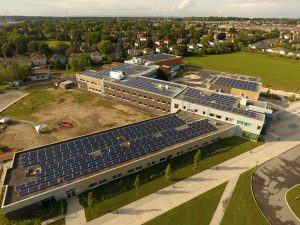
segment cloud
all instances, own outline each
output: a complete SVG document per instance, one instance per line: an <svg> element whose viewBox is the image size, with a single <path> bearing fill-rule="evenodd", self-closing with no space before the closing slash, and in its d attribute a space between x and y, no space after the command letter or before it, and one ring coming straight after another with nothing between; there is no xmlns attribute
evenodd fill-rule
<svg viewBox="0 0 300 225"><path fill-rule="evenodd" d="M191 0L184 0L181 2L180 3L177 8L180 12L181 11L185 10L189 8L193 5L193 1Z"/></svg>
<svg viewBox="0 0 300 225"><path fill-rule="evenodd" d="M256 9L254 10L267 9L275 8L279 5L275 4L277 3L265 1L260 1L262 2L252 2L240 3L232 4L227 7L232 8L249 9Z"/></svg>

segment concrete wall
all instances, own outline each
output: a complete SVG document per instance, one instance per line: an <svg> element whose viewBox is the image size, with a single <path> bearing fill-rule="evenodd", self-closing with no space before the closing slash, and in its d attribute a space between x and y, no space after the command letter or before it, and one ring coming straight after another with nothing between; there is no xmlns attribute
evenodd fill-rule
<svg viewBox="0 0 300 225"><path fill-rule="evenodd" d="M122 174L122 177L128 175L128 170L135 169L134 172L139 172L135 168L142 166L142 170L143 169L155 164L152 164L153 161L156 164L160 163L162 158L168 159L167 157L173 158L187 152L212 143L221 138L221 139L233 136L236 134L237 127L232 126L225 130L220 131L215 133L206 135L195 139L189 142L184 143L173 146L168 149L159 151L153 154L138 158L110 169L105 170L94 175L63 186L58 187L55 189L41 193L17 202L7 205L1 206L5 214L10 213L14 211L37 203L50 197L54 196L56 200L66 199L67 197L66 192L70 190L75 189L76 194L79 194L89 189L89 185L100 181L106 178L108 182L113 180L114 175Z"/></svg>
<svg viewBox="0 0 300 225"><path fill-rule="evenodd" d="M174 113L181 109L182 110L191 112L211 118L229 123L234 125L238 125L237 121L242 121L251 124L251 126L239 125L241 130L240 131L240 132L236 135L241 136L241 132L244 131L255 134L260 135L261 132L264 124L264 120L257 120L252 118L246 117L244 117L240 115L211 108L191 103L178 99L172 99L171 109L171 113ZM226 120L226 118L233 119L231 120ZM217 117L217 115L219 116L221 117ZM213 116L210 115L213 114Z"/></svg>

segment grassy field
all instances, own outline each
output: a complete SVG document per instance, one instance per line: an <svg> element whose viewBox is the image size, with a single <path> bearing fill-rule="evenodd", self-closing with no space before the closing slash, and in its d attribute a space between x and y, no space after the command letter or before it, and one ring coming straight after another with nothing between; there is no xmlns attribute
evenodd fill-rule
<svg viewBox="0 0 300 225"><path fill-rule="evenodd" d="M227 183L225 183L219 186L218 186L183 204L163 214L144 224L145 225L171 225L169 224L176 225L209 225L223 193L225 189Z"/></svg>
<svg viewBox="0 0 300 225"><path fill-rule="evenodd" d="M1 111L0 116L8 116L12 118L36 121L33 114L44 110L48 108L54 104L56 104L66 97L70 97L74 99L77 103L82 104L92 104L93 106L112 107L115 103L102 99L98 98L95 96L88 93L69 91L61 91L60 89L56 90L50 86L40 86L36 87L33 87L27 90L30 94L25 97L2 112Z"/></svg>
<svg viewBox="0 0 300 225"><path fill-rule="evenodd" d="M217 71L242 74L246 75L255 76L262 78L263 84L266 87L291 91L298 91L300 87L300 61L278 57L274 57L270 56L244 52L240 52L236 53L220 55L212 55L200 57L188 57L184 59L184 63L190 65L195 66L206 69Z"/></svg>
<svg viewBox="0 0 300 225"><path fill-rule="evenodd" d="M222 140L209 146L202 148L202 159L197 170L194 169L193 160L195 152L190 152L179 157L170 160L170 162L174 171L172 175L172 180L168 181L165 181L164 172L168 163L161 163L143 170L139 173L142 184L140 188L139 195L134 188L134 182L136 174L129 175L120 179L101 186L93 190L93 194L95 197L96 203L91 211L87 204L87 198L88 192L84 192L79 196L81 204L84 206L87 220L89 221L137 200L141 198L191 176L202 171L250 150L262 144L235 137Z"/></svg>
<svg viewBox="0 0 300 225"><path fill-rule="evenodd" d="M48 44L49 48L56 47L58 43L62 42L63 43L68 44L66 45L70 45L70 42L66 41L51 40L45 40L47 41L42 41L47 44Z"/></svg>
<svg viewBox="0 0 300 225"><path fill-rule="evenodd" d="M300 219L300 184L296 186L288 191L286 195L286 199L290 207L297 217Z"/></svg>
<svg viewBox="0 0 300 225"><path fill-rule="evenodd" d="M256 224L263 225L267 225L269 224L265 219L257 206L252 194L251 185L251 180L254 169L252 169L245 173L240 176L228 206L223 217L221 225L252 225Z"/></svg>

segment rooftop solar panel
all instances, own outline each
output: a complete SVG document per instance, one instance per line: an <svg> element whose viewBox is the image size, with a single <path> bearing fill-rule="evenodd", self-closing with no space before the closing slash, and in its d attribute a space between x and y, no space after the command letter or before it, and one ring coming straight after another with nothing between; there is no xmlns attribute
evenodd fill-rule
<svg viewBox="0 0 300 225"><path fill-rule="evenodd" d="M243 109L235 108L234 105L235 101L236 103L236 98L232 97L233 96L228 96L215 93L212 93L208 95L203 95L200 90L198 90L193 88L189 88L183 93L184 97L184 100L194 103L217 109L224 111L232 112L233 113L247 116L252 118L256 118L258 113L249 111Z"/></svg>
<svg viewBox="0 0 300 225"><path fill-rule="evenodd" d="M37 165L41 166L41 172L35 180L15 186L18 192L20 197L22 197L37 191L59 184L59 179L69 181L81 176L87 175L109 167L113 166L131 159L145 155L184 141L190 140L196 137L207 134L216 130L216 127L210 124L207 119L195 122L189 123L188 124L176 115L169 115L167 116L112 130L83 137L76 140L72 140L36 149L29 152L21 153L19 159L25 167ZM43 152L47 155L55 154L52 160L46 158L42 158L39 163L31 159L41 152ZM83 149L89 150L93 146L101 154L95 155L84 153ZM78 148L75 148L67 153L64 148L72 143ZM183 125L187 125L187 129L179 130L175 129ZM162 135L159 136L152 135L158 132ZM122 144L116 141L122 139ZM63 153L63 157L58 153Z"/></svg>
<svg viewBox="0 0 300 225"><path fill-rule="evenodd" d="M150 55L144 55L142 58L143 60L151 62L157 62L165 60L173 59L177 57L176 56L168 54L152 54Z"/></svg>
<svg viewBox="0 0 300 225"><path fill-rule="evenodd" d="M86 71L79 73L82 75L88 76L101 79L107 78L110 76L110 72L113 71L120 71L124 72L125 75L132 75L136 74L149 70L149 68L144 66L139 65L123 64L119 64L119 65L100 71Z"/></svg>
<svg viewBox="0 0 300 225"><path fill-rule="evenodd" d="M213 82L217 85L225 86L235 88L252 91L257 91L258 89L259 84L255 82L245 80L241 80L225 77L217 77L215 81Z"/></svg>

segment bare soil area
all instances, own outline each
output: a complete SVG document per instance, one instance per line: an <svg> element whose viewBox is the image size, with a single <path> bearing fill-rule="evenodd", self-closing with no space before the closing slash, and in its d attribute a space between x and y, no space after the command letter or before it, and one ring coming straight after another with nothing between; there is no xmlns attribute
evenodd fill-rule
<svg viewBox="0 0 300 225"><path fill-rule="evenodd" d="M5 146L9 146L9 151L4 153L0 153L0 159L3 160L11 159L13 157L13 153L19 151L26 149L32 148L47 144L47 141L39 134L36 131L33 127L27 124L19 123L16 123L9 125L1 135L0 133L0 141L1 145Z"/></svg>
<svg viewBox="0 0 300 225"><path fill-rule="evenodd" d="M152 118L157 114L136 109L129 106L107 100L99 95L83 92L79 90L65 90L50 88L36 90L3 112L3 116L8 116L19 123L10 126L2 133L2 137L0 140L2 145L7 145L11 150L7 153L0 153L0 158L12 157L14 151L17 151L64 140L84 135L130 124ZM40 124L47 124L47 131L41 135L36 132L33 126ZM25 123L31 124L31 126L26 124Z"/></svg>

